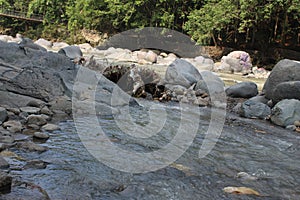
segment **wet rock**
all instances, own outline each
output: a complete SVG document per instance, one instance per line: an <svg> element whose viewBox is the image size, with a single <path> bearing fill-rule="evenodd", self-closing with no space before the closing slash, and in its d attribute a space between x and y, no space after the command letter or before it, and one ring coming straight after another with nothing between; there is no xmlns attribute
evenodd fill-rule
<svg viewBox="0 0 300 200"><path fill-rule="evenodd" d="M60 113L62 112L67 114L71 114L72 112L72 103L70 98L66 96L60 96L62 97L58 97L49 103L51 111L55 114L56 113Z"/></svg>
<svg viewBox="0 0 300 200"><path fill-rule="evenodd" d="M8 121L4 123L3 122L3 127L7 129L9 132L14 133L21 132L23 128L23 127L20 121L10 120L12 121Z"/></svg>
<svg viewBox="0 0 300 200"><path fill-rule="evenodd" d="M287 83L278 87L277 90L278 92L275 92L277 86L282 83L286 82L295 81L300 81L300 62L286 59L284 59L277 63L271 72L271 73L265 84L264 83L263 91L268 99L276 100L275 101L275 102L283 98L285 99L285 94L286 95L288 95L286 97L290 97L290 95L295 95L299 98L298 94L290 94L283 91L284 92L283 94L279 94L279 91L281 91L283 87L289 86L287 84ZM298 91L300 91L296 88L292 89Z"/></svg>
<svg viewBox="0 0 300 200"><path fill-rule="evenodd" d="M58 53L66 56L72 60L79 58L81 58L83 55L81 50L80 47L76 46L72 46L74 45L70 46L67 46L59 50Z"/></svg>
<svg viewBox="0 0 300 200"><path fill-rule="evenodd" d="M299 99L300 101L300 81L287 81L289 82L284 82L280 83L275 87L272 95L272 99L275 103L280 101L284 99Z"/></svg>
<svg viewBox="0 0 300 200"><path fill-rule="evenodd" d="M188 88L199 81L199 80L203 80L199 72L193 65L186 61L182 59L176 59L173 63L168 66L165 76L165 83L167 84L176 85L180 85L185 87Z"/></svg>
<svg viewBox="0 0 300 200"><path fill-rule="evenodd" d="M51 131L60 130L59 126L58 126L54 124L47 124L43 126L42 129L46 131Z"/></svg>
<svg viewBox="0 0 300 200"><path fill-rule="evenodd" d="M47 124L47 120L41 115L29 115L27 119L27 124L32 124L40 126Z"/></svg>
<svg viewBox="0 0 300 200"><path fill-rule="evenodd" d="M6 122L6 120L8 116L7 110L5 108L1 107L0 108L0 126L5 120Z"/></svg>
<svg viewBox="0 0 300 200"><path fill-rule="evenodd" d="M287 100L283 100L276 104L272 110L271 120L274 124L285 127L290 125L294 125L294 123L295 121L300 120L300 102L299 100L291 99L292 100L285 99Z"/></svg>
<svg viewBox="0 0 300 200"><path fill-rule="evenodd" d="M28 168L33 169L44 169L46 168L48 163L41 160L30 160L32 161L28 161L24 167L24 169L30 169Z"/></svg>
<svg viewBox="0 0 300 200"><path fill-rule="evenodd" d="M49 139L50 135L49 137L49 134L42 132L35 132L33 136L34 137L38 139L46 140Z"/></svg>
<svg viewBox="0 0 300 200"><path fill-rule="evenodd" d="M240 111L240 115L243 117L250 118L255 118L264 119L268 118L269 115L270 117L271 111L271 110L267 105L260 102L257 102L252 100L248 100L243 103L242 103Z"/></svg>
<svg viewBox="0 0 300 200"><path fill-rule="evenodd" d="M3 169L8 169L9 168L9 164L0 154L0 170Z"/></svg>
<svg viewBox="0 0 300 200"><path fill-rule="evenodd" d="M31 151L44 152L48 150L48 148L44 146L39 145L32 142L23 142L25 143L21 143L19 144L21 148Z"/></svg>
<svg viewBox="0 0 300 200"><path fill-rule="evenodd" d="M227 95L228 96L234 98L250 98L255 96L258 94L258 90L257 85L253 82L242 82L240 83L239 83L230 87L225 90Z"/></svg>
<svg viewBox="0 0 300 200"><path fill-rule="evenodd" d="M12 181L12 177L10 176L6 173L0 170L0 194L9 193L11 191Z"/></svg>
<svg viewBox="0 0 300 200"><path fill-rule="evenodd" d="M22 107L20 108L21 112L25 112L29 114L39 114L40 110L40 108L36 107Z"/></svg>

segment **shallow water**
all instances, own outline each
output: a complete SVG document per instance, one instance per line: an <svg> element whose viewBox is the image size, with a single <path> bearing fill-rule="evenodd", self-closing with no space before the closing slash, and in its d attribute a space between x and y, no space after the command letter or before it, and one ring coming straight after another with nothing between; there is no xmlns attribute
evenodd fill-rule
<svg viewBox="0 0 300 200"><path fill-rule="evenodd" d="M156 171L138 174L123 172L110 168L93 157L83 145L72 120L60 123L61 131L54 132L46 143L50 150L40 154L17 151L18 155L28 160L39 159L49 162L46 169L11 170L14 177L20 177L24 180L40 186L47 192L50 198L55 200L66 199L160 199L272 199L300 199L300 163L299 144L300 134L289 132L277 127L272 127L266 123L258 121L249 124L247 122L234 117L229 117L221 135L212 151L204 158L200 159L198 155L208 127L210 118L210 110L201 107L200 114L199 128L191 146L175 163ZM160 105L166 110L167 119L159 134L146 139L133 137L123 133L117 125L115 118L125 121L129 119L121 114L117 116L103 116L98 118L101 127L113 144L128 151L145 152L155 151L166 145L174 138L180 123L180 107L176 105ZM145 103L145 107L135 107L130 109L131 115L136 123L146 127L149 118L149 103ZM221 190L228 186L242 186L249 187L258 191L262 197L227 194ZM238 172L245 172L253 176L256 180L247 180L236 177ZM195 111L186 116L186 121L195 121ZM94 124L84 124L88 129L97 126ZM110 156L110 150L102 153ZM20 191L13 191L16 195L20 195ZM15 165L22 165L22 163L15 163ZM166 161L162 160L157 163Z"/></svg>

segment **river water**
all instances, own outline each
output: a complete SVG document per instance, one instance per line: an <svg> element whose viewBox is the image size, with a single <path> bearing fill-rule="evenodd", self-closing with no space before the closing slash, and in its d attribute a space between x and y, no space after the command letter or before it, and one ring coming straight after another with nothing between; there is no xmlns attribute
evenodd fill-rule
<svg viewBox="0 0 300 200"><path fill-rule="evenodd" d="M209 125L211 111L207 108L202 108L197 111L201 113L196 135L191 145L183 155L171 165L156 171L134 174L113 169L93 157L82 143L80 135L76 130L75 124L72 119L58 123L62 130L50 133L50 139L42 145L48 146L49 150L41 154L24 152L16 150L19 155L27 160L39 159L49 163L45 169L12 170L11 174L16 178L20 177L26 181L35 183L43 188L53 200L67 199L71 200L78 199L150 199L168 200L173 199L252 199L300 199L300 160L299 147L300 135L271 125L267 122L243 119L232 115L228 115L221 135L212 151L205 158L198 158L199 151ZM126 122L127 117L120 114L116 116L103 116L98 118L101 127L114 145L127 150L141 152L150 152L168 144L173 137L181 122L179 105L171 105L161 104L160 106L165 108L168 116L163 128L159 134L148 139L129 137L118 128L116 121L116 117ZM152 103L145 103L145 107L137 107L131 108L130 112L136 123L146 126L149 119L148 108ZM227 194L222 189L228 186L240 186L249 187L259 192L262 196ZM22 195L22 190L14 189L11 194L20 199L27 199ZM236 176L240 172L247 172L252 178L243 178ZM187 121L195 121L195 112L185 116ZM94 127L96 124L85 124L86 127ZM110 148L102 154L109 154Z"/></svg>

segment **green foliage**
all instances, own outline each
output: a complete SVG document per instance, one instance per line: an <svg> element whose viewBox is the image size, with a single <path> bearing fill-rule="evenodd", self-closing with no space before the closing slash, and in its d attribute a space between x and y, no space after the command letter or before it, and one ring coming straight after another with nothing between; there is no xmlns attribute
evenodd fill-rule
<svg viewBox="0 0 300 200"><path fill-rule="evenodd" d="M237 45L244 44L255 48L275 44L285 45L287 41L296 45L299 43L300 8L300 4L299 0L133 0L25 0L0 0L0 6L10 7L23 11L28 11L28 17L33 14L39 14L44 16L44 21L42 25L30 25L30 28L24 28L24 22L6 18L1 18L2 30L9 28L15 32L25 29L33 35L36 29L36 34L48 38L57 38L64 39L75 42L84 40L81 33L83 29L109 33L116 33L134 28L149 27L165 27L187 33L198 43L211 45L213 43L217 45Z"/></svg>

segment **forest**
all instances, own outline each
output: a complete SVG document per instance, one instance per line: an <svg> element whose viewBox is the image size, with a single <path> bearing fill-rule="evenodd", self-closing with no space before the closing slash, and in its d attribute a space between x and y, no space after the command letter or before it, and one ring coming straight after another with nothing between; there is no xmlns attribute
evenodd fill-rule
<svg viewBox="0 0 300 200"><path fill-rule="evenodd" d="M84 42L82 35L82 30L88 30L96 32L100 34L106 34L110 35L134 28L143 27L164 27L181 32L188 35L200 45L223 46L245 49L256 49L261 50L274 47L287 48L299 51L300 43L300 0L129 0L11 0L0 0L0 12L4 10L12 9L25 12L28 17L34 14L38 14L43 16L43 23L30 22L4 17L0 17L0 34L6 34L13 35L17 33L22 33L29 37L34 38L42 37L48 39L64 40L71 43Z"/></svg>

